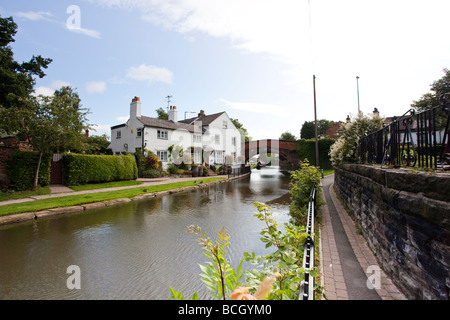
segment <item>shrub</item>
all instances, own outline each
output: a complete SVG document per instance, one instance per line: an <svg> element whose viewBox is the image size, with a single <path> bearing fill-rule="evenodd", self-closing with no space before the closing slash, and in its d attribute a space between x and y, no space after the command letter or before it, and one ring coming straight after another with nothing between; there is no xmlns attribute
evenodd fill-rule
<svg viewBox="0 0 450 320"><path fill-rule="evenodd" d="M330 147L334 144L336 140L329 138L318 139L319 157L319 165L321 169L332 169L332 164L330 158L329 151L330 153ZM308 159L315 162L315 139L302 139L297 142L298 144L297 153L301 161Z"/></svg>
<svg viewBox="0 0 450 320"><path fill-rule="evenodd" d="M321 176L319 169L314 166L311 166L307 160L301 164L301 169L291 172L290 193L291 196L290 213L293 223L297 225L306 225L308 204L311 191L314 184L316 185L316 195L319 193Z"/></svg>
<svg viewBox="0 0 450 320"><path fill-rule="evenodd" d="M6 167L7 169L7 173L11 183L10 188L17 191L20 191L32 189L39 155L39 152L35 151L21 151L17 150L7 161ZM46 186L50 184L51 154L47 154L42 156L38 180L38 185L42 186Z"/></svg>
<svg viewBox="0 0 450 320"><path fill-rule="evenodd" d="M116 156L110 156L104 155L100 156L96 155L87 155L67 153L63 155L63 183L66 185L74 185L92 183L127 180L135 180L138 175L137 165L132 155Z"/></svg>
<svg viewBox="0 0 450 320"><path fill-rule="evenodd" d="M344 163L350 163L357 162L359 158L359 140L365 135L382 128L384 119L374 114L366 116L361 113L354 119L342 125L338 140L331 146L329 154L330 154L331 160L334 166Z"/></svg>

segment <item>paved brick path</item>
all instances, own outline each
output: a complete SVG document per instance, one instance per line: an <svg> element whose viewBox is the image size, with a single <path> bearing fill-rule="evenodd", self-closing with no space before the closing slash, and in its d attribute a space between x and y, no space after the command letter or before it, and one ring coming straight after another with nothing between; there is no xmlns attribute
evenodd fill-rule
<svg viewBox="0 0 450 320"><path fill-rule="evenodd" d="M321 259L322 283L326 297L330 300L406 300L405 296L400 292L385 273L380 269L375 257L371 251L362 235L357 234L354 222L344 209L337 198L333 188L334 182L334 174L323 178L322 183L324 199L327 203L320 208L322 214L320 243L321 247ZM374 279L375 271L380 270L381 281L379 289L369 289L367 285L368 278ZM372 283L377 283L373 279Z"/></svg>

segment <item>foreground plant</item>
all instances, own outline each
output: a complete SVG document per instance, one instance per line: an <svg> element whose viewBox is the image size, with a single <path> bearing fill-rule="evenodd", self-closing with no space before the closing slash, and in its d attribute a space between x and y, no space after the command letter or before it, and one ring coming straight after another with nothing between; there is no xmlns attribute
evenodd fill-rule
<svg viewBox="0 0 450 320"><path fill-rule="evenodd" d="M275 247L275 251L263 256L256 256L254 252L250 253L245 252L235 272L228 262L226 249L229 245L229 236L224 228L218 232L219 241L214 242L202 232L199 226L191 226L187 228L188 232L199 236L197 242L203 247L205 256L210 260L204 265L200 265L202 281L212 293L212 297L218 299L248 300L279 299L298 299L300 282L304 279L304 270L302 266L304 243L308 236L304 227L300 227L290 223L284 223L285 232L281 231L277 222L272 218L273 214L271 208L263 203L255 202L254 206L259 211L255 215L258 219L264 222L266 226L260 233L262 242L266 243L265 248ZM244 260L259 266L254 269L243 272L242 267ZM171 288L171 299L185 299L182 293ZM312 270L309 275L316 276L316 272ZM199 295L195 293L192 299L197 299ZM246 282L244 286L242 280L245 275Z"/></svg>

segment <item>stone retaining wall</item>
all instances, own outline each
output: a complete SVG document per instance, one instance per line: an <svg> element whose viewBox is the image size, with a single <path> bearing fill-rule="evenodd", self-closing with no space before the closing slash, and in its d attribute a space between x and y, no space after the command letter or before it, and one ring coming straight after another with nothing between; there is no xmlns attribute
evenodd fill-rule
<svg viewBox="0 0 450 320"><path fill-rule="evenodd" d="M403 169L383 169L373 166L347 164L335 169L335 184L336 192L350 211L361 231L385 272L389 274L394 282L409 299L436 299L449 300L450 275L450 174L419 173Z"/></svg>

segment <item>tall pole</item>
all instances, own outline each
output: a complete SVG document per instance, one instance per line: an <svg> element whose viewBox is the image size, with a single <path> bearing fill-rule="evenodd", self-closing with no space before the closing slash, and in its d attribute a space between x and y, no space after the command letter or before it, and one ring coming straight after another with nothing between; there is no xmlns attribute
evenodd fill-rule
<svg viewBox="0 0 450 320"><path fill-rule="evenodd" d="M319 167L319 157L318 138L317 119L316 99L316 95L315 80L315 75L313 75L313 81L314 99L314 109L315 127L315 143L316 167Z"/></svg>
<svg viewBox="0 0 450 320"><path fill-rule="evenodd" d="M358 107L358 116L360 113L360 107L359 92L359 76L356 76L357 84L357 91Z"/></svg>

